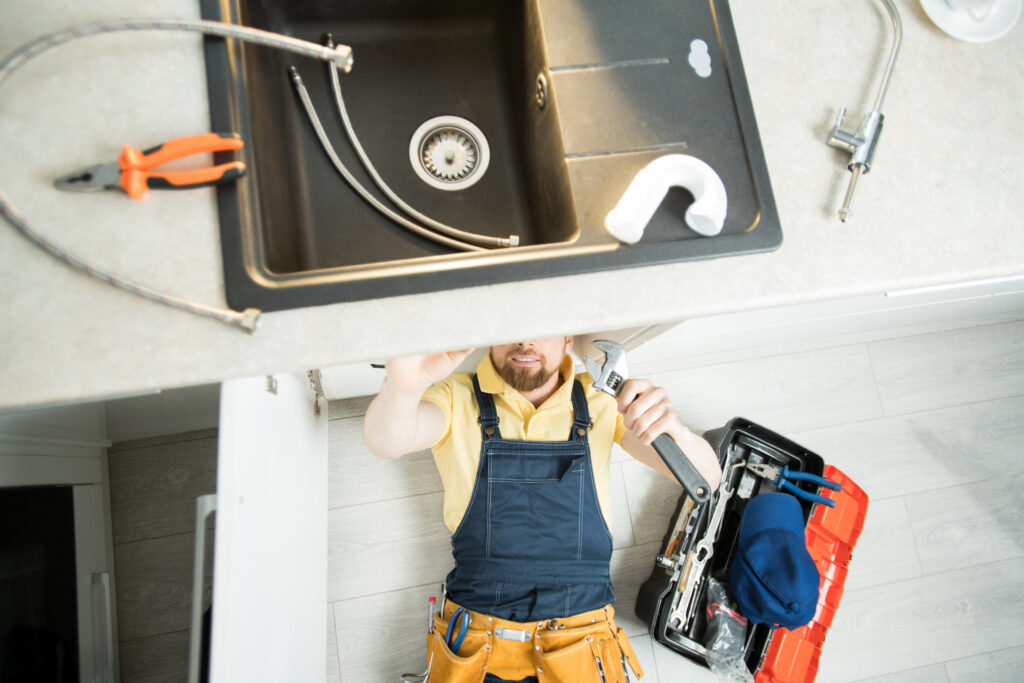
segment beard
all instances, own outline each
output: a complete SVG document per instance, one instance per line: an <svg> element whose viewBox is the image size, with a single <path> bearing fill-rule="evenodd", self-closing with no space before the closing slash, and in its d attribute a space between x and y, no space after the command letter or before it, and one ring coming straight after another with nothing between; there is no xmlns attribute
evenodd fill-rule
<svg viewBox="0 0 1024 683"><path fill-rule="evenodd" d="M550 371L546 370L547 360L542 354L540 358L540 363L534 368L517 367L513 364L511 358L517 354L513 351L500 361L492 357L492 361L500 376L512 387L521 393L533 391L541 387L550 380L552 376L558 373L558 367Z"/></svg>

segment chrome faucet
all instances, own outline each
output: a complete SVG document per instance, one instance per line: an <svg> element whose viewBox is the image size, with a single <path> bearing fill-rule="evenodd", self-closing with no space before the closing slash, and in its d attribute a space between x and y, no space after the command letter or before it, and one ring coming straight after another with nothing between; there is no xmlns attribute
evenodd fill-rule
<svg viewBox="0 0 1024 683"><path fill-rule="evenodd" d="M899 13L891 0L881 0L888 12L892 21L894 34L887 67L872 109L864 118L856 130L843 127L847 109L843 107L840 111L835 124L827 141L829 145L849 152L851 156L847 166L852 175L846 193L843 205L838 214L841 221L845 222L852 212L851 206L854 192L860 175L869 173L884 119L881 109L893 71L902 36L902 27Z"/></svg>

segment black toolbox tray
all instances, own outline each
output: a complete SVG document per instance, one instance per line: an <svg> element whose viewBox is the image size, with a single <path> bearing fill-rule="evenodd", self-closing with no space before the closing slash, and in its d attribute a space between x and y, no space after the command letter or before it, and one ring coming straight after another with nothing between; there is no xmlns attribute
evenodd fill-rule
<svg viewBox="0 0 1024 683"><path fill-rule="evenodd" d="M759 478L744 468L741 473L738 468L733 474L734 495L727 503L719 537L714 544L714 552L700 578L696 598L680 629L669 624L673 593L679 589L681 566L690 548L702 537L718 494L697 513L696 522L686 531L679 519L687 498L685 491L681 494L662 544L662 551L650 576L641 586L635 607L635 614L646 622L653 637L661 644L703 666L708 666L703 645L707 626L705 603L708 576L728 584L728 569L736 551L740 521L747 503L753 496L777 490L772 483ZM821 457L778 434L742 417L736 417L723 427L706 432L704 436L716 452L725 473L732 464L743 460L787 466L793 470L823 475L825 464ZM764 624L752 624L748 628L743 657L750 672L757 671L773 629ZM797 498L803 510L805 525L810 517L814 503ZM793 482L809 493L817 493L817 485L805 482Z"/></svg>

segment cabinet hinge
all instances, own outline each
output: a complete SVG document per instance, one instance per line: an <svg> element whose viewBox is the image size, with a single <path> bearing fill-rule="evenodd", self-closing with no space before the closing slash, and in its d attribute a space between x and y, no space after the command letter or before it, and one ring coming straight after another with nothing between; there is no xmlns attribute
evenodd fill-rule
<svg viewBox="0 0 1024 683"><path fill-rule="evenodd" d="M318 417L321 415L321 408L320 403L321 399L326 400L322 387L322 378L320 369L311 370L307 373L310 383L310 387L315 394L314 403L314 415Z"/></svg>

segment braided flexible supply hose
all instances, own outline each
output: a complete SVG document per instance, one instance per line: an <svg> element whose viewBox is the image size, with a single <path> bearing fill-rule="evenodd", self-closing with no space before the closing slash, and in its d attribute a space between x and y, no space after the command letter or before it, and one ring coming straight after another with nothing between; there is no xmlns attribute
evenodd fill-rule
<svg viewBox="0 0 1024 683"><path fill-rule="evenodd" d="M355 178L338 156L324 129L306 88L296 68L292 66L289 70L290 78L309 121L322 147L337 171L351 188L365 201L391 220L414 233L448 247L464 251L484 251L481 247L433 232L399 214L377 199Z"/></svg>
<svg viewBox="0 0 1024 683"><path fill-rule="evenodd" d="M336 70L331 69L329 75L336 106L348 138L366 171L376 185L391 201L408 215L429 227L453 238L487 246L498 247L519 246L519 235L513 235L503 238L469 233L436 220L420 212L406 202L390 188L379 174L361 144L354 130L343 98L339 79ZM326 45L332 48L334 40L328 35Z"/></svg>
<svg viewBox="0 0 1024 683"><path fill-rule="evenodd" d="M92 35L122 31L155 30L189 31L250 42L331 62L346 72L352 67L352 50L347 46L339 45L332 48L270 32L226 23L202 20L123 19L78 25L42 36L18 48L0 62L0 82L32 58L61 44ZM20 233L56 258L77 269L114 286L168 306L237 326L254 333L258 327L260 310L251 308L241 312L194 302L121 278L97 268L55 244L30 226L23 215L0 189L0 214Z"/></svg>

